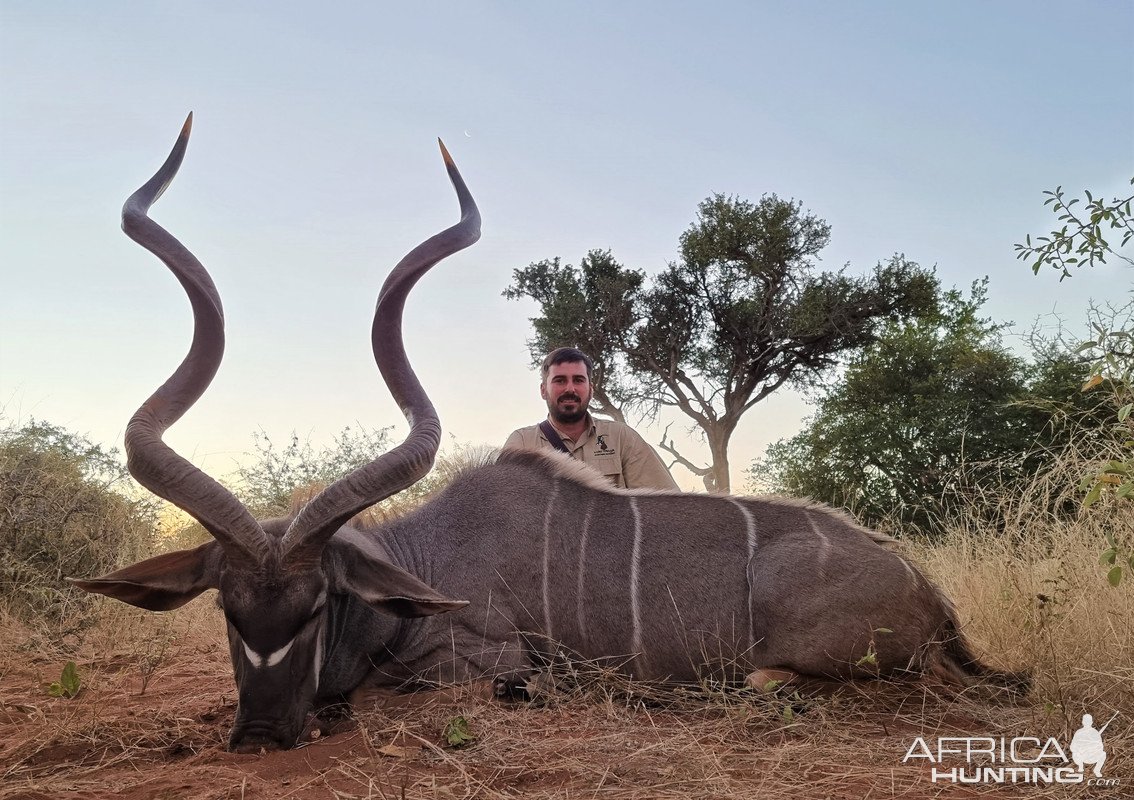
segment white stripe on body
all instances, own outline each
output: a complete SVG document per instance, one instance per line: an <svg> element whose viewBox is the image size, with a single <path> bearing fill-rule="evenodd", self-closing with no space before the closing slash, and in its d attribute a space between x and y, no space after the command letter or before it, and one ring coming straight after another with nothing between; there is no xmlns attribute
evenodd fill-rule
<svg viewBox="0 0 1134 800"><path fill-rule="evenodd" d="M545 511L542 570L542 591L544 634L548 639L554 639L550 614L550 590L549 586L550 566L550 537L553 518L552 513L559 489L559 481L554 481L552 490L547 507Z"/></svg>
<svg viewBox="0 0 1134 800"><path fill-rule="evenodd" d="M323 641L324 633L322 629L317 632L315 649L314 664L315 688L318 689L321 673L323 657Z"/></svg>
<svg viewBox="0 0 1134 800"><path fill-rule="evenodd" d="M823 568L826 563L831 546L830 542L827 536L821 532L809 511L804 510L804 514L812 530L820 540L820 558L819 569L821 578Z"/></svg>
<svg viewBox="0 0 1134 800"><path fill-rule="evenodd" d="M632 622L631 651L639 661L640 666L644 660L642 649L641 630L641 622L639 600L640 558L642 539L642 530L640 513L638 509L636 497L630 496L629 500L631 511L634 518L634 532L630 570L630 598Z"/></svg>
<svg viewBox="0 0 1134 800"><path fill-rule="evenodd" d="M577 569L576 608L577 614L577 627L581 643L588 643L588 638L584 610L584 598L586 557L589 534L589 530L594 504L594 498L592 497L585 513L582 531L580 537L579 555Z"/></svg>
<svg viewBox="0 0 1134 800"><path fill-rule="evenodd" d="M735 505L740 511L745 520L747 540L747 551L748 559L745 566L745 580L748 587L748 596L747 600L748 612L748 647L756 645L754 631L754 610L752 606L753 588L751 584L751 565L755 555L757 541L756 536L755 520L750 510L740 501L731 497L726 498Z"/></svg>
<svg viewBox="0 0 1134 800"><path fill-rule="evenodd" d="M315 653L313 671L316 691L318 688L322 665L324 629L328 618L325 614L319 623L315 638ZM317 611L324 611L324 607L327 599L327 592L325 588L317 598L313 606L311 613L314 617Z"/></svg>

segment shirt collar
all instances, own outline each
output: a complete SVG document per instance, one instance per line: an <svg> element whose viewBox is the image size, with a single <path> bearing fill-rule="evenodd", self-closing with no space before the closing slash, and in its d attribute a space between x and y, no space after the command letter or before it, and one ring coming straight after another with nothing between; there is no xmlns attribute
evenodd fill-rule
<svg viewBox="0 0 1134 800"><path fill-rule="evenodd" d="M596 429L596 424L594 419L588 410L586 413L586 419L588 424L583 433L578 439L571 439L563 434L551 419L550 414L547 418L547 420L562 438L575 444L577 444L590 436L594 436Z"/></svg>

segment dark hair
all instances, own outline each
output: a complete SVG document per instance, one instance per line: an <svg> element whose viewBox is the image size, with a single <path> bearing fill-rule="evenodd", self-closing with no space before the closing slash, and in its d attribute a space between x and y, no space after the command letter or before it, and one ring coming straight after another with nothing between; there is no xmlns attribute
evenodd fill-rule
<svg viewBox="0 0 1134 800"><path fill-rule="evenodd" d="M545 357L541 366L542 379L546 380L551 366L564 363L577 363L581 362L585 364L587 372L588 381L592 380L593 366L593 360L580 350L572 347L561 347L554 350Z"/></svg>

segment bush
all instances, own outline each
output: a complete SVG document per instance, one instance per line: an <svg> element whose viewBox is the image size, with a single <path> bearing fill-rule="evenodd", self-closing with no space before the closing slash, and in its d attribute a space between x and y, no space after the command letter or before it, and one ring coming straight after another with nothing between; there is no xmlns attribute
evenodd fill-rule
<svg viewBox="0 0 1134 800"><path fill-rule="evenodd" d="M318 450L307 440L301 440L294 431L287 445L281 448L276 446L264 431L253 433L254 460L246 466L238 468L232 477L233 491L255 516L261 518L288 515L293 504L293 492L304 489L312 496L320 489L357 468L369 462L389 448L390 427L374 429L360 428L356 431L348 427L334 438L333 444Z"/></svg>
<svg viewBox="0 0 1134 800"><path fill-rule="evenodd" d="M1065 447L1086 448L1116 443L1109 423L1113 412L1105 396L1080 390L1089 368L1082 357L1060 343L1037 341L1033 360L1016 356L1000 341L1003 326L977 316L985 297L984 283L977 283L969 301L955 291L944 293L941 319L922 319L890 326L871 347L851 361L844 375L821 397L814 413L797 436L774 444L748 470L751 486L807 497L850 509L864 524L940 534L960 517L979 513L984 523L1002 525L998 498L1026 492L1036 474L1049 470ZM1076 499L1058 495L1047 510L1064 516L1078 512Z"/></svg>
<svg viewBox="0 0 1134 800"><path fill-rule="evenodd" d="M292 433L286 445L279 447L262 431L253 433L253 451L249 462L221 480L257 519L294 516L324 488L390 449L392 427L353 429L347 426L334 439L331 445L320 448ZM410 487L361 511L348 523L358 528L372 528L412 511L445 487L462 471L487 462L495 452L494 448L459 443L452 440L448 450L440 452L430 473ZM191 547L210 540L211 536L200 524L186 518L186 522L166 543L175 548Z"/></svg>
<svg viewBox="0 0 1134 800"><path fill-rule="evenodd" d="M7 604L9 613L26 622L41 620L81 627L91 596L69 589L63 578L99 575L147 554L152 549L159 507L157 500L133 498L129 476L116 450L106 450L81 436L45 422L31 421L21 427L0 419L0 602Z"/></svg>
<svg viewBox="0 0 1134 800"><path fill-rule="evenodd" d="M293 431L287 446L278 448L264 432L253 434L255 453L251 463L238 469L227 483L240 500L259 518L296 515L302 507L323 489L354 470L367 464L391 447L390 434L392 427L353 430L348 427L335 437L333 444L318 450L308 441L301 441ZM457 443L454 439L450 444L451 452L440 452L430 473L415 484L361 512L353 521L356 526L369 527L412 511L445 486L465 468L485 462L491 453L486 448ZM207 541L207 534L202 530L198 541Z"/></svg>

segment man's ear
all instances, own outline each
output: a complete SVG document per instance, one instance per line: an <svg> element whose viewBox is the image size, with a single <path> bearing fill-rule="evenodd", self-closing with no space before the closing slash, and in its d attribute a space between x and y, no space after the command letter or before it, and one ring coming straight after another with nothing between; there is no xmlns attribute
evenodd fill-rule
<svg viewBox="0 0 1134 800"><path fill-rule="evenodd" d="M547 391L546 380L541 380L540 385L540 395L542 399L547 400Z"/></svg>
<svg viewBox="0 0 1134 800"><path fill-rule="evenodd" d="M211 541L192 549L176 551L141 561L103 576L87 580L67 578L70 583L88 592L99 593L147 610L158 611L172 610L185 604L207 589L218 587L221 561L223 553L217 541Z"/></svg>
<svg viewBox="0 0 1134 800"><path fill-rule="evenodd" d="M338 551L332 561L335 566L329 572L328 578L331 591L354 594L376 610L401 617L423 617L458 609L468 605L468 601L448 599L423 582L404 570L369 554L352 545L331 542Z"/></svg>

